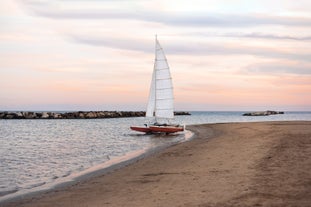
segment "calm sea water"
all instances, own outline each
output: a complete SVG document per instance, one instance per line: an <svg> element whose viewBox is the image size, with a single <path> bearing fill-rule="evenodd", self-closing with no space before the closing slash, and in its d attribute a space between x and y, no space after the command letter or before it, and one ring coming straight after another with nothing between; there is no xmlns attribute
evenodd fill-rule
<svg viewBox="0 0 311 207"><path fill-rule="evenodd" d="M145 135L134 132L129 129L129 125L143 125L146 121L144 117L139 117L135 118L96 119L80 120L0 120L0 202L15 195L31 192L72 178L97 166L102 166L106 163L116 163L120 158L125 157L134 152L143 151L161 146L165 146L174 143L184 141L186 138L184 133L169 136L155 135ZM212 123L240 122L259 121L307 120L311 121L311 112L287 112L283 115L278 115L258 117L246 117L242 116L243 112L191 112L192 116L177 116L174 122L189 125L193 124Z"/></svg>

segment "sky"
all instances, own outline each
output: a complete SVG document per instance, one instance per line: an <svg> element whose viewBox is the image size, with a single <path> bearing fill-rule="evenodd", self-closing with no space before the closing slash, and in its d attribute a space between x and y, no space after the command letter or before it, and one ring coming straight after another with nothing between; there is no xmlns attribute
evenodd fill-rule
<svg viewBox="0 0 311 207"><path fill-rule="evenodd" d="M77 110L145 110L147 103L154 59L155 34L164 50L170 66L174 87L175 110L192 111L196 110L215 111L223 110L232 111L267 110L296 111L311 111L311 0L305 0L129 0L0 0L0 110L48 110L52 111Z"/></svg>

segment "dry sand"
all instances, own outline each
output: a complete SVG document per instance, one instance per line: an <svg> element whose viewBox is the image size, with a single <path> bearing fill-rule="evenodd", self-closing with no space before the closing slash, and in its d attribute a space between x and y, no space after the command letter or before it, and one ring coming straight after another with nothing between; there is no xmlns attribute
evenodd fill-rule
<svg viewBox="0 0 311 207"><path fill-rule="evenodd" d="M86 207L105 206L214 206L306 206L311 206L311 122L296 121L292 122L235 123L227 124L214 124L198 125L189 127L195 134L196 138L191 141L174 146L128 166L108 174L95 177L66 188L42 194L38 197L12 203L6 206L29 206L33 207L40 206L82 206Z"/></svg>

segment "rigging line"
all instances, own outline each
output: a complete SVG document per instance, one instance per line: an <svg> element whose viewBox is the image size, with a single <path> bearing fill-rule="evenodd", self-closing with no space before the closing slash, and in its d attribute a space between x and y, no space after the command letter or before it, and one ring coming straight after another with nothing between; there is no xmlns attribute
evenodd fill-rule
<svg viewBox="0 0 311 207"><path fill-rule="evenodd" d="M166 68L159 68L155 69L159 71L160 70L166 70L170 68L168 67Z"/></svg>
<svg viewBox="0 0 311 207"><path fill-rule="evenodd" d="M154 80L160 80L158 81L165 80L171 80L173 78L158 78Z"/></svg>
<svg viewBox="0 0 311 207"><path fill-rule="evenodd" d="M173 87L170 87L166 88L157 88L157 90L164 90L173 89Z"/></svg>
<svg viewBox="0 0 311 207"><path fill-rule="evenodd" d="M167 98L161 97L163 98L161 98L156 99L160 101L163 100L174 100L174 98Z"/></svg>
<svg viewBox="0 0 311 207"><path fill-rule="evenodd" d="M156 88L157 91L163 91L167 90L174 89L174 87L166 87L164 88Z"/></svg>
<svg viewBox="0 0 311 207"><path fill-rule="evenodd" d="M169 100L167 101L171 100L175 100L172 98L158 98L157 101Z"/></svg>

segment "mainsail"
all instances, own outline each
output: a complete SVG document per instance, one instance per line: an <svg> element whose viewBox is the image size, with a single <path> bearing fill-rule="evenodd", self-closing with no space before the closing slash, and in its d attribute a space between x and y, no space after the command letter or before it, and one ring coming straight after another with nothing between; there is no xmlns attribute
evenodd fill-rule
<svg viewBox="0 0 311 207"><path fill-rule="evenodd" d="M147 117L153 117L155 113L155 118L163 118L170 119L174 118L174 108L173 87L172 80L169 68L166 57L162 48L156 38L155 56L155 60L151 83L150 87L149 98L146 114Z"/></svg>

